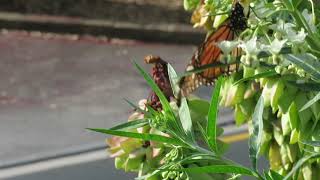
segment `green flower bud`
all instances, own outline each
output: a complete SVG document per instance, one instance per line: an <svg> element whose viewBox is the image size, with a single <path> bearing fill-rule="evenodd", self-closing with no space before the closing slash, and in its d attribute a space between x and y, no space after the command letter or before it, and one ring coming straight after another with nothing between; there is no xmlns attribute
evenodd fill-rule
<svg viewBox="0 0 320 180"><path fill-rule="evenodd" d="M299 131L298 133L297 129L293 129L291 132L290 137L290 142L288 143L293 144L294 144L298 142L299 138Z"/></svg>

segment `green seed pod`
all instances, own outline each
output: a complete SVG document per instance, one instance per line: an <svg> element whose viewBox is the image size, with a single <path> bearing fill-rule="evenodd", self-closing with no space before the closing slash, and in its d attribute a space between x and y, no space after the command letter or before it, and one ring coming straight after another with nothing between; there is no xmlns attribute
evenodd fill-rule
<svg viewBox="0 0 320 180"><path fill-rule="evenodd" d="M272 142L269 150L269 155L270 165L271 169L276 171L280 170L280 169L282 166L281 158L280 149L279 145L275 142Z"/></svg>

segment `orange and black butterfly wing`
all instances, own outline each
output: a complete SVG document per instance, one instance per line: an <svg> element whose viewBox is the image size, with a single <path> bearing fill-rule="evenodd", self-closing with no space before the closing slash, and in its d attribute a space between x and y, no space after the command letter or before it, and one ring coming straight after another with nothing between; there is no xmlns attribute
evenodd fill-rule
<svg viewBox="0 0 320 180"><path fill-rule="evenodd" d="M226 25L222 25L216 32L211 34L203 44L201 45L193 56L191 62L187 67L187 71L195 70L203 66L211 64L218 63L222 52L218 46L218 43L224 40L228 40L230 41L234 39L234 32ZM212 85L218 76L226 72L226 67L212 67L206 69L199 73L196 72L182 78L180 83L181 91L182 95L185 96L192 92L201 85L208 85L206 86Z"/></svg>

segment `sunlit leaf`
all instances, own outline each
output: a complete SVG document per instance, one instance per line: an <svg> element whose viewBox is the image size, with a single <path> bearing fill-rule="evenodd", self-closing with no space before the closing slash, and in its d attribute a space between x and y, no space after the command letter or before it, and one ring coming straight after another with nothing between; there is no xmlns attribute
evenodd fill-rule
<svg viewBox="0 0 320 180"><path fill-rule="evenodd" d="M195 142L195 139L192 127L192 122L188 105L185 97L181 99L181 104L179 110L179 115L182 126L188 138Z"/></svg>
<svg viewBox="0 0 320 180"><path fill-rule="evenodd" d="M173 92L174 96L177 98L178 98L180 91L179 82L179 78L173 67L168 63L167 65L168 73L169 78L170 82Z"/></svg>
<svg viewBox="0 0 320 180"><path fill-rule="evenodd" d="M208 138L210 146L215 152L218 152L216 139L217 135L217 127L216 127L218 115L219 106L218 108L219 102L219 97L221 86L223 82L224 79L220 77L217 81L214 88L209 110L208 114L207 133Z"/></svg>
<svg viewBox="0 0 320 180"><path fill-rule="evenodd" d="M257 170L257 160L262 142L263 136L263 117L264 101L263 96L260 96L260 97L255 108L254 113L252 119L253 128L253 132L249 140L249 156L251 160L253 168L256 170Z"/></svg>

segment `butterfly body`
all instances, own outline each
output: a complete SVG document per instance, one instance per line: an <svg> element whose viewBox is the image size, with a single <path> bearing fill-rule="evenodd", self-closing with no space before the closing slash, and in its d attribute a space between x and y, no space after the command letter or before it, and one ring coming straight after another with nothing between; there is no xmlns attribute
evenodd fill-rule
<svg viewBox="0 0 320 180"><path fill-rule="evenodd" d="M236 2L233 7L230 16L225 23L220 26L214 33L210 34L204 42L200 46L193 56L190 64L187 65L186 71L196 70L204 66L212 64L219 64L222 52L218 45L221 41L231 41L236 38L239 33L247 28L247 19L244 12L244 9L240 3ZM215 80L222 74L229 74L237 70L239 65L233 64L226 67L217 66L208 68L199 73L193 73L190 75L183 77L180 82L181 94L182 96L186 96L202 85L210 86L214 84ZM236 56L240 54L240 50L236 48L233 52L237 54Z"/></svg>

